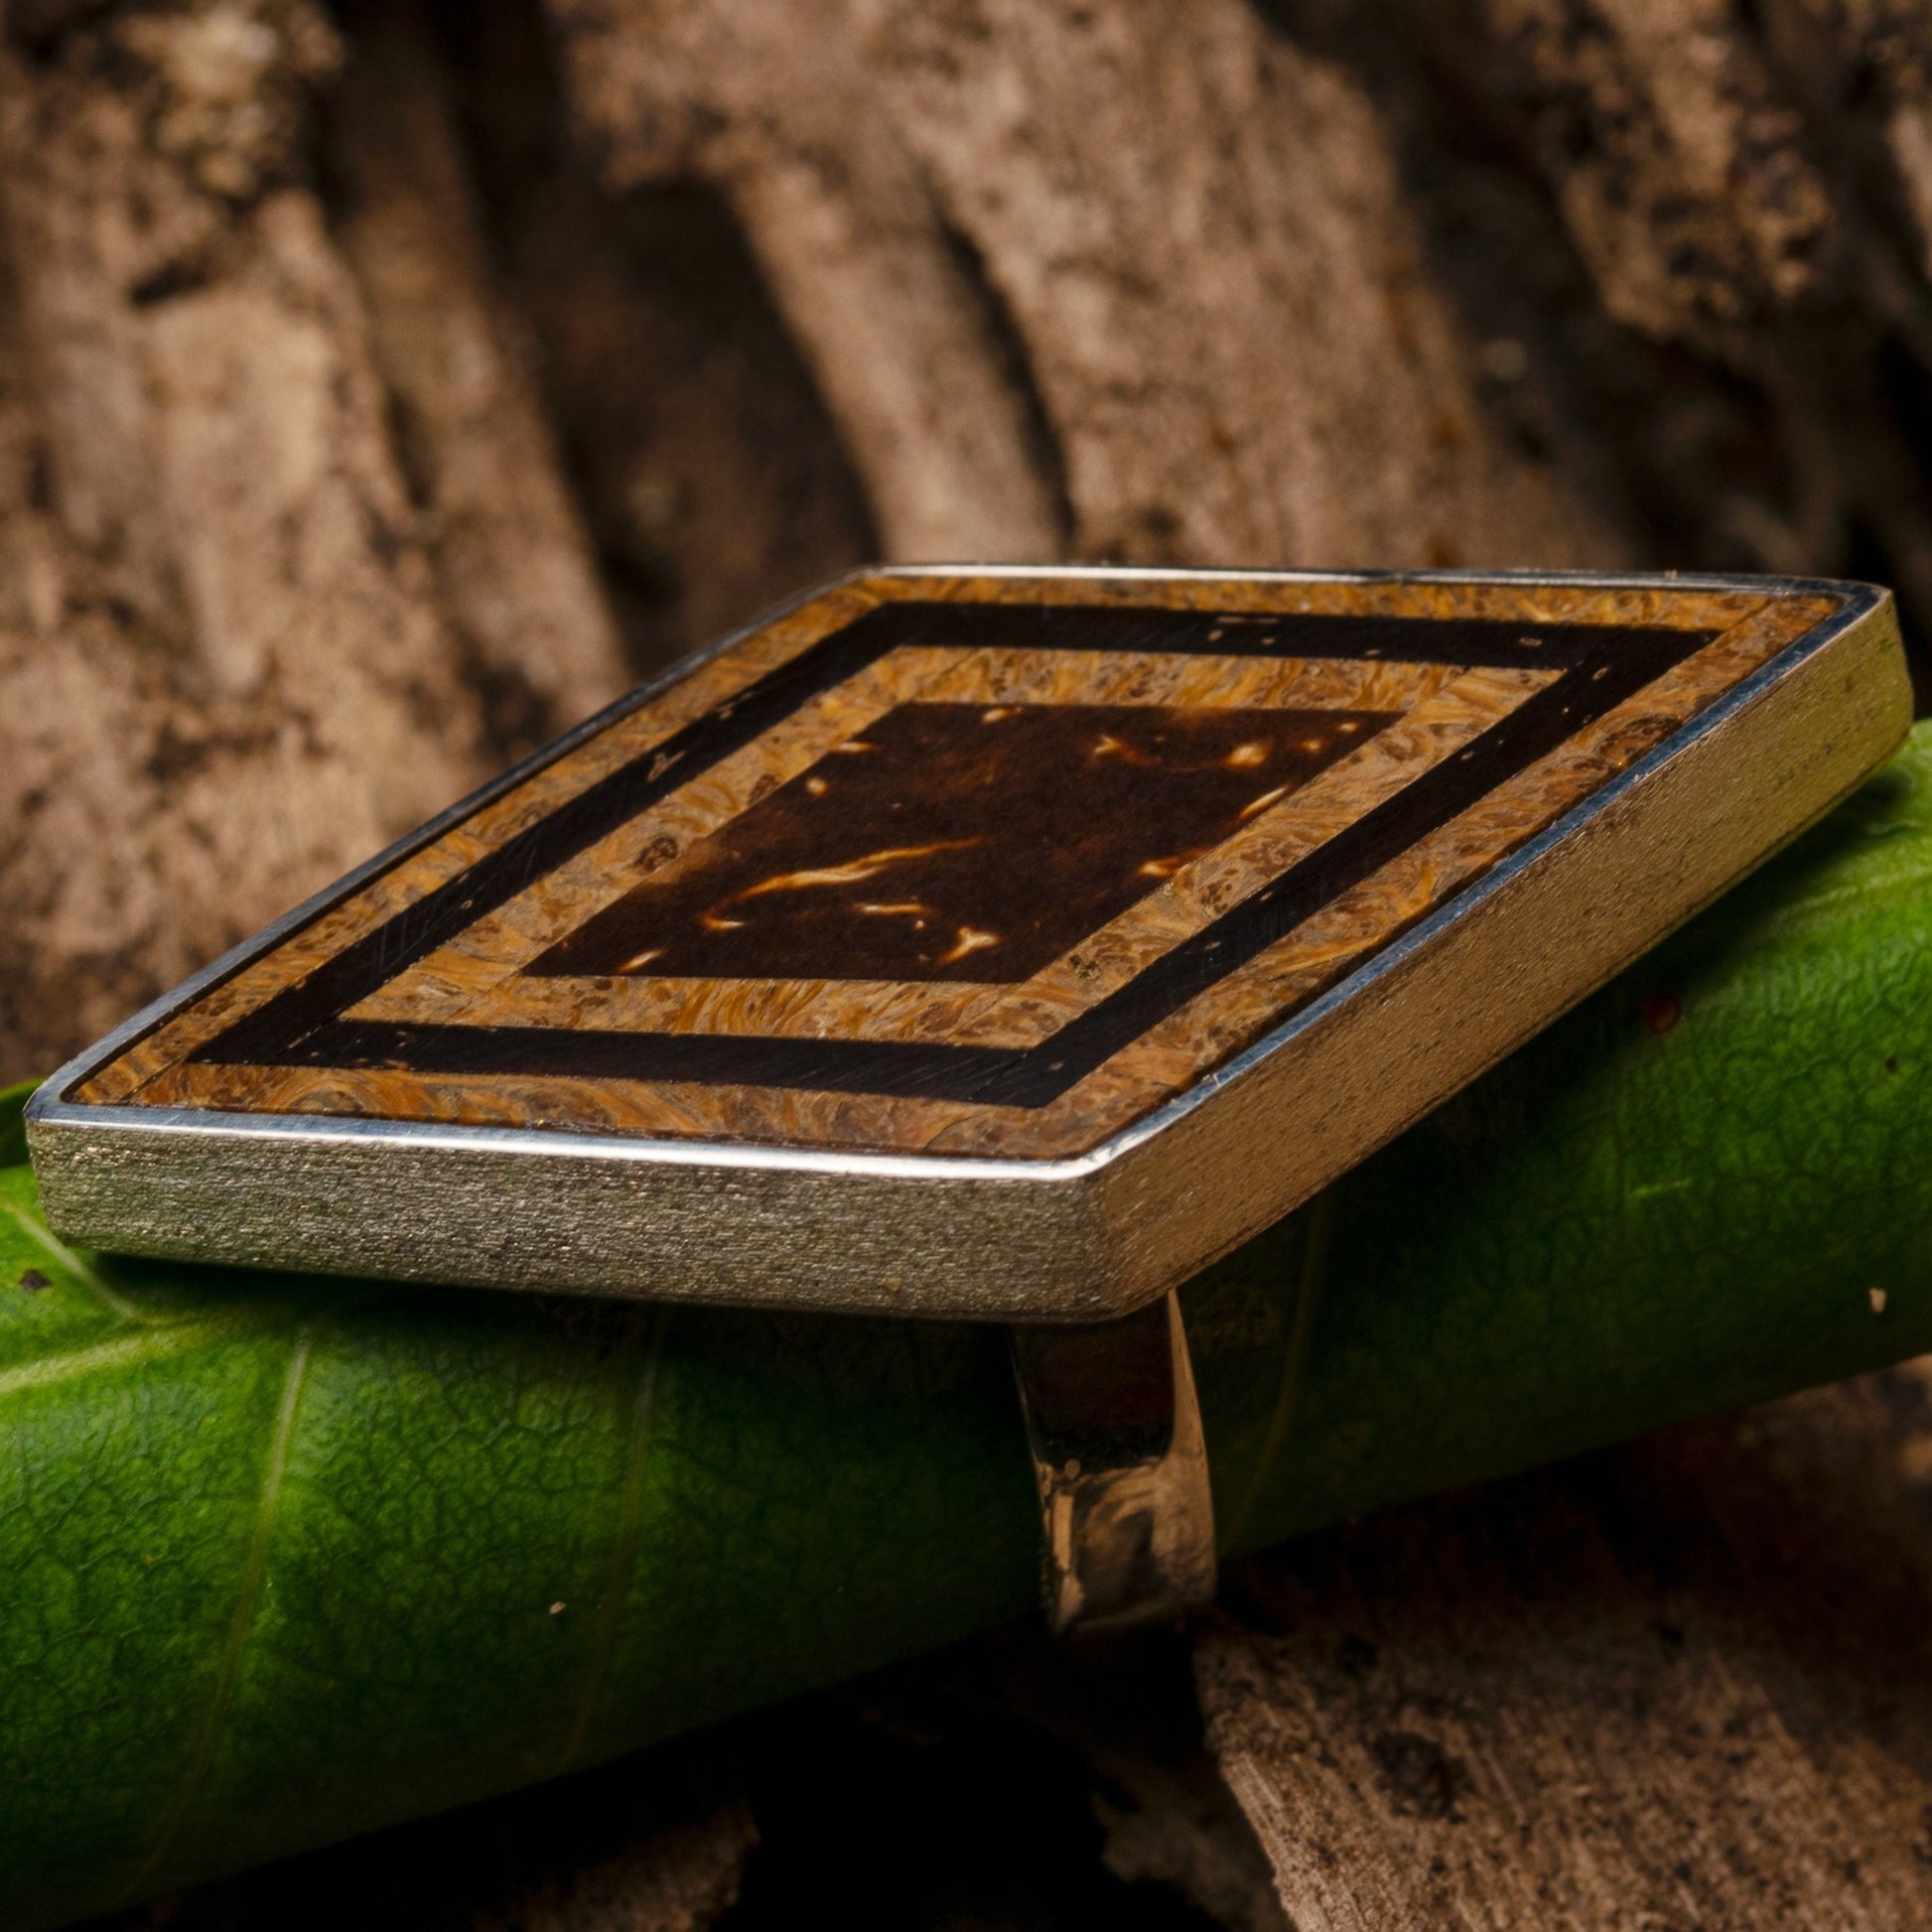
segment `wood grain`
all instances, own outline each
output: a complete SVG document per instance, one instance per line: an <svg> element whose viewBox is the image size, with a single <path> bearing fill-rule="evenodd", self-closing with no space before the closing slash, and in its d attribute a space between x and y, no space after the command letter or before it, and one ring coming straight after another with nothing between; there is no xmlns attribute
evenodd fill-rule
<svg viewBox="0 0 1932 1932"><path fill-rule="evenodd" d="M1924 1532L1932 1458L1932 1365L1925 1361L1724 1419L1233 1565L1223 1588L1225 1615L1201 1640L1195 1670L1215 1755L1274 1863L1280 1894L1299 1932L1377 1932L1436 1925L1554 1932L1758 1931L1908 1932L1932 1916L1932 1578Z"/></svg>
<svg viewBox="0 0 1932 1932"><path fill-rule="evenodd" d="M828 628L868 608L867 597L833 592L823 600L828 610L805 625L781 618L764 625L729 657L700 662L645 706L623 714L595 735L555 751L525 779L483 797L474 809L432 842L412 841L371 879L136 1044L90 1082L85 1097L104 1103L130 1098L145 1081L191 1052L274 993L299 982L327 960L458 876L487 852L574 798L628 759L648 751L683 725L730 699L760 675L814 642Z"/></svg>

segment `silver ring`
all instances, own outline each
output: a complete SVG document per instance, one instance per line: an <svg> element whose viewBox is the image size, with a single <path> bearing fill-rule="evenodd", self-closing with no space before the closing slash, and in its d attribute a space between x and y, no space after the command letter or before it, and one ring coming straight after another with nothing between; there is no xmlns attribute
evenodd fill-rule
<svg viewBox="0 0 1932 1932"><path fill-rule="evenodd" d="M1057 1634L1103 1634L1183 1616L1210 1603L1217 1584L1214 1517L1203 1430L1178 1298L1173 1291L1132 1314L1101 1323L1015 1325L1009 1332L1035 1470L1044 1535L1044 1589L1048 1619Z"/></svg>

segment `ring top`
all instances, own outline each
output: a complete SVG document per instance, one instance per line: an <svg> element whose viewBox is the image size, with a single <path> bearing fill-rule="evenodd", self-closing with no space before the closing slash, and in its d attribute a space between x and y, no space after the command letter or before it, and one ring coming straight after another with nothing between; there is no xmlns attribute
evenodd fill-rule
<svg viewBox="0 0 1932 1932"><path fill-rule="evenodd" d="M1898 741L1908 700L1887 599L1861 586L1755 581L892 570L833 584L611 709L233 953L69 1067L36 1098L29 1126L51 1215L71 1238L143 1252L538 1287L930 1313L1087 1319L1137 1307L1302 1198L1596 983L1831 802Z"/></svg>

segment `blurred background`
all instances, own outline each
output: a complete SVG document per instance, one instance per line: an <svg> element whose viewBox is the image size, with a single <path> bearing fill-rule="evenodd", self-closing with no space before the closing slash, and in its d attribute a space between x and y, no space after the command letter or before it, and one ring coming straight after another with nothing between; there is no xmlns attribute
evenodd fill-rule
<svg viewBox="0 0 1932 1932"><path fill-rule="evenodd" d="M5 0L0 109L0 1078L44 1070L157 991L631 682L815 580L868 558L1083 559L1267 566L1624 565L1858 574L1895 584L1915 639L1932 614L1932 7L1919 0Z"/></svg>
<svg viewBox="0 0 1932 1932"><path fill-rule="evenodd" d="M818 579L873 557L1323 566L1629 566L1863 575L1895 585L1920 674L1932 598L1932 0L0 0L0 1080L42 1073L145 1000L624 687ZM1379 1651L1325 1604L1430 1602L1491 1647L1548 1664L1550 1725L1612 1729L1602 1813L1572 1792L1562 1828L1610 1873L1600 1924L1911 1924L1932 1850L1932 1724L1923 1696L1928 1385L1914 1367L1739 1423L1715 1424L1310 1548L1249 1575L1214 1648L1159 1647L1094 1678L1014 1638L670 1755L171 1903L154 1916L189 1925L709 1925L736 1895L745 1925L842 1899L852 1923L1285 1924L1202 1725L1268 1696L1255 1662L1369 1686ZM1469 1774L1411 1713L1373 1731L1395 1859L1462 1820ZM1451 1647L1412 1667L1474 1724L1484 1696ZM1480 1922L1548 1925L1530 1878ZM1496 1762L1535 1776L1536 1751L1495 1736Z"/></svg>

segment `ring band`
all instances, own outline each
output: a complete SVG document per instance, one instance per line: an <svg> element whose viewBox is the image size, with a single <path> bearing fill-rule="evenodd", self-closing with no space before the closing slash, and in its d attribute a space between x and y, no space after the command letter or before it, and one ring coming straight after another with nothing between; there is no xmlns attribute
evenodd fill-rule
<svg viewBox="0 0 1932 1932"><path fill-rule="evenodd" d="M1035 1469L1044 1534L1044 1589L1048 1619L1057 1634L1099 1634L1180 1617L1211 1602L1217 1582L1214 1519L1204 1436L1178 1298L1173 1292L1132 1314L1102 1323L1014 1326L1012 1347Z"/></svg>

